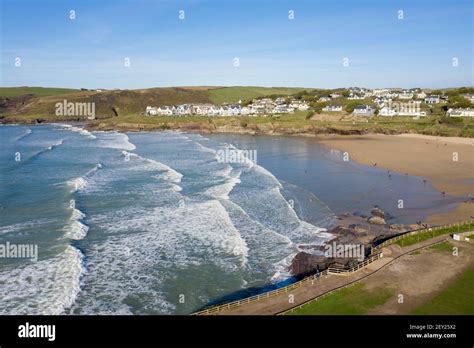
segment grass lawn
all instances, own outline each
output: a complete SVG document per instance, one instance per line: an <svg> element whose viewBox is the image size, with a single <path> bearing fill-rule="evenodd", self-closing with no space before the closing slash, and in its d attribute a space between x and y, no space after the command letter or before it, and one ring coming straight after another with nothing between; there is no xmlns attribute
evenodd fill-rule
<svg viewBox="0 0 474 348"><path fill-rule="evenodd" d="M443 242L432 246L428 249L439 251L452 253L453 251L453 246L451 243L447 242Z"/></svg>
<svg viewBox="0 0 474 348"><path fill-rule="evenodd" d="M209 95L212 102L216 104L229 103L236 103L240 100L244 101L254 99L254 98L272 95L288 95L295 94L301 91L306 90L310 92L311 88L294 88L276 87L272 88L266 87L254 87L250 86L248 87L227 87L219 88L208 90Z"/></svg>
<svg viewBox="0 0 474 348"><path fill-rule="evenodd" d="M402 246L407 246L411 245L433 238L437 236L448 234L462 232L466 232L474 229L474 222L469 224L465 224L463 225L436 230L424 232L416 235L412 235L397 241L395 244Z"/></svg>
<svg viewBox="0 0 474 348"><path fill-rule="evenodd" d="M458 277L452 285L445 289L443 291L423 305L412 312L411 314L435 315L437 314L450 315L467 314L474 315L474 268L473 268L466 271Z"/></svg>
<svg viewBox="0 0 474 348"><path fill-rule="evenodd" d="M383 288L379 288L372 291L368 291L361 282L357 284L344 288L303 306L303 307L288 314L291 315L360 315L367 314L372 309L385 303L389 298L393 296L393 291Z"/></svg>
<svg viewBox="0 0 474 348"><path fill-rule="evenodd" d="M81 91L76 89L58 88L54 88L32 87L0 87L0 97L12 97L24 95L28 94L32 94L39 97L42 96L46 96L66 94Z"/></svg>

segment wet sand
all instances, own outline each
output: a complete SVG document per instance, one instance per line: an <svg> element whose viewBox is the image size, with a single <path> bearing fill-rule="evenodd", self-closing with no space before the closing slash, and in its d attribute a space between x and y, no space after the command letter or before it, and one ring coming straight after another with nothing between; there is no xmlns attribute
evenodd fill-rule
<svg viewBox="0 0 474 348"><path fill-rule="evenodd" d="M352 136L326 135L318 137L320 142L331 148L347 152L351 159L363 164L376 166L397 172L426 178L436 189L449 195L466 197L466 203L462 203L455 209L449 212L434 216L430 216L427 221L433 223L446 223L470 219L474 216L474 203L471 199L474 195L474 139L466 138L425 136L414 134L405 134L401 135L374 135Z"/></svg>

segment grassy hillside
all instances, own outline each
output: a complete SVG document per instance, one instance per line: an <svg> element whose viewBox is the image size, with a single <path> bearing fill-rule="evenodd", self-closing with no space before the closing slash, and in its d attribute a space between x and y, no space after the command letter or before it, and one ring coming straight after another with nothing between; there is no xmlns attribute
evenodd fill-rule
<svg viewBox="0 0 474 348"><path fill-rule="evenodd" d="M61 89L25 88L23 92L34 92L52 95L36 96L29 94L12 97L0 97L0 119L2 123L37 122L38 118L44 121L63 121L82 120L86 117L59 117L55 115L55 104L64 100L71 102L95 102L96 117L101 121L94 125L96 128L111 129L199 129L203 131L233 131L263 134L269 133L292 134L324 134L329 133L352 134L375 133L397 134L404 133L416 133L430 135L474 137L474 118L454 119L443 117L438 113L417 120L407 117L376 117L369 119L350 119L343 121L328 119L310 119L311 111L300 112L272 117L231 117L219 118L197 117L149 117L143 116L146 106L155 106L186 103L216 103L244 101L263 96L295 94L301 92L302 88L234 87L218 87L201 86L193 87L156 88L135 90L84 91ZM3 88L3 93L22 93L22 89L12 88ZM312 89L313 94L318 92Z"/></svg>
<svg viewBox="0 0 474 348"><path fill-rule="evenodd" d="M100 92L53 88L22 87L18 88L0 88L0 97L19 98L16 107L10 107L5 114L28 116L40 115L45 118L54 117L55 104L65 99L69 102L94 102L97 118L107 118L122 115L139 114L145 111L146 106L173 105L185 103L208 103L221 104L225 102L234 103L240 100L248 100L259 97L277 94L293 94L303 90L302 88L277 88L255 87L187 87L157 88L133 90L108 90Z"/></svg>
<svg viewBox="0 0 474 348"><path fill-rule="evenodd" d="M407 118L403 120L395 118L391 120L381 120L377 118L366 121L343 122L331 121L320 121L307 119L308 111L299 111L294 113L275 117L200 117L196 116L182 117L152 117L135 114L123 115L105 120L101 120L99 128L136 129L141 128L150 130L155 129L200 129L204 131L213 131L219 128L222 132L226 127L235 131L265 134L271 132L285 134L325 134L329 133L350 134L378 133L397 134L409 132L430 135L455 136L474 137L474 120L465 120L461 125L437 124L435 117L428 117L417 120Z"/></svg>
<svg viewBox="0 0 474 348"><path fill-rule="evenodd" d="M9 98L12 97L16 97L24 95L33 95L37 97L66 94L77 92L81 91L77 89L57 88L31 87L0 87L0 97L5 97Z"/></svg>
<svg viewBox="0 0 474 348"><path fill-rule="evenodd" d="M240 100L250 100L259 97L282 94L283 95L288 95L295 94L301 91L306 90L310 90L312 89L296 88L272 87L273 88L265 87L254 87L250 86L248 87L224 87L220 88L212 89L208 91L211 101L216 104L221 104L225 102L232 103L236 103Z"/></svg>
<svg viewBox="0 0 474 348"><path fill-rule="evenodd" d="M55 104L64 100L68 102L90 102L95 103L95 111L98 118L105 118L114 117L118 115L137 114L144 112L147 105L157 106L167 104L194 103L211 103L207 89L177 88L152 88L154 89L132 90L117 90L97 92L95 91L80 91L72 93L32 98L17 107L13 115L31 116L54 117L55 111Z"/></svg>

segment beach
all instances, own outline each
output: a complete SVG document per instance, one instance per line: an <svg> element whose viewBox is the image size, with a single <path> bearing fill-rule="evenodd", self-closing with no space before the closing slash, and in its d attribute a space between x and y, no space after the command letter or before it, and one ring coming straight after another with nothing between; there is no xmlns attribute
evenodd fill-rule
<svg viewBox="0 0 474 348"><path fill-rule="evenodd" d="M474 204L471 199L474 194L474 140L470 138L446 137L427 136L415 134L388 135L370 134L372 135L350 136L329 135L319 136L320 142L331 148L348 152L350 159L362 164L374 166L396 172L425 178L429 182L439 191L449 195L466 197L466 203L460 203L455 210L430 216L426 221L430 223L447 223L470 219L474 214Z"/></svg>

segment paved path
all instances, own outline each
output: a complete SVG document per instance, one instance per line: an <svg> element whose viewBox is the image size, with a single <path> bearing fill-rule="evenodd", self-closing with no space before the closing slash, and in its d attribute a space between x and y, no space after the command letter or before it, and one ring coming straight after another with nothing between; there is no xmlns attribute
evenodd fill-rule
<svg viewBox="0 0 474 348"><path fill-rule="evenodd" d="M384 248L384 257L373 262L362 269L347 275L340 275L330 274L322 276L318 279L306 283L295 289L258 301L249 303L245 303L238 307L230 309L224 309L212 314L217 315L274 315L298 306L327 292L350 284L361 279L371 275L381 270L390 263L395 262L399 258L415 250L424 248L450 238L449 235L442 235L416 244L401 248L394 245Z"/></svg>

